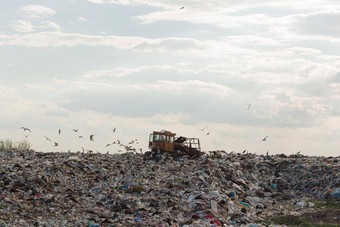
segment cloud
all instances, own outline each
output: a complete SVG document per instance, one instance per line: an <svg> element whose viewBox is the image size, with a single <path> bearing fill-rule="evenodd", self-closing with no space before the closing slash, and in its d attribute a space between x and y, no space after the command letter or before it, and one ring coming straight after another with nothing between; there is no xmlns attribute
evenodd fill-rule
<svg viewBox="0 0 340 227"><path fill-rule="evenodd" d="M61 27L53 21L45 19L53 15L57 12L52 9L43 6L37 5L30 5L21 8L20 11L24 19L22 20L18 20L11 22L11 26L15 31L23 33L39 31L60 31Z"/></svg>
<svg viewBox="0 0 340 227"><path fill-rule="evenodd" d="M79 16L77 19L77 22L83 22L87 21L87 19L83 17Z"/></svg>
<svg viewBox="0 0 340 227"><path fill-rule="evenodd" d="M30 21L20 20L18 20L13 22L12 21L11 26L15 31L24 33L28 32L32 32L35 31L35 28Z"/></svg>
<svg viewBox="0 0 340 227"><path fill-rule="evenodd" d="M33 19L41 19L41 18L53 16L55 13L56 15L56 11L50 8L44 6L38 5L28 5L21 8L20 11L23 15L25 17Z"/></svg>
<svg viewBox="0 0 340 227"><path fill-rule="evenodd" d="M59 31L61 31L61 27L57 24L55 22L49 21L43 21L42 23L41 21L41 25L40 28L44 30Z"/></svg>
<svg viewBox="0 0 340 227"><path fill-rule="evenodd" d="M183 52L190 49L206 49L207 47L205 43L194 39L184 38L175 38L153 39L149 39L141 37L115 36L96 36L77 34L70 34L59 32L41 32L37 33L20 35L0 35L0 45L15 45L20 46L43 47L60 47L67 46L65 47L80 46L109 46L121 49L133 49L141 51L159 50L162 51L176 51ZM47 26L51 26L54 27L54 24L47 23Z"/></svg>
<svg viewBox="0 0 340 227"><path fill-rule="evenodd" d="M340 11L330 11L326 12L319 12L307 14L295 17L295 23L293 23L290 30L298 34L308 35L308 36L331 37L339 40L340 34L340 30L339 26L334 26L334 22L340 21Z"/></svg>

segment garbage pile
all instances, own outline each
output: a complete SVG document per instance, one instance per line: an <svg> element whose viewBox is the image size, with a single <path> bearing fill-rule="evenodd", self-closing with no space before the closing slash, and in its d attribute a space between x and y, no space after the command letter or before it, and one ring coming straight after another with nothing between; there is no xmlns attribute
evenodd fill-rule
<svg viewBox="0 0 340 227"><path fill-rule="evenodd" d="M251 154L229 153L218 150L202 156L198 159L192 160L185 156L175 159L165 154L156 159L145 159L142 154L130 153L119 154L81 153L48 153L28 151L0 151L0 226L163 226L221 226L260 225L265 222L265 217L283 212L283 207L290 206L308 207L314 204L309 201L333 199L339 199L340 183L340 157L335 158L275 155L267 156Z"/></svg>

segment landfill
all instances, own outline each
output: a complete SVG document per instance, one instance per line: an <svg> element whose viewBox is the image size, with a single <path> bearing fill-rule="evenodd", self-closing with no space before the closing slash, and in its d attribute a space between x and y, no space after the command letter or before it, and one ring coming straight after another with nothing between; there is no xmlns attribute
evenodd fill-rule
<svg viewBox="0 0 340 227"><path fill-rule="evenodd" d="M266 217L290 213L312 208L315 201L323 201L331 199L340 200L340 157L315 157L299 155L261 155L219 151L207 152L199 158L191 159L187 156L174 157L164 154L158 159L149 158L140 153L103 154L99 153L60 153L11 150L13 151L0 151L0 226L89 226L93 227L106 226L155 226L159 227L174 226L261 226L266 224ZM340 217L335 215L333 223L340 223Z"/></svg>

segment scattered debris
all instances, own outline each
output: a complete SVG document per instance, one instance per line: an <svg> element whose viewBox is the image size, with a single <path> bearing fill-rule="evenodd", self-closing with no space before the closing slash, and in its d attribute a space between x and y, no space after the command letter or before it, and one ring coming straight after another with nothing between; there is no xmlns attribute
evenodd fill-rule
<svg viewBox="0 0 340 227"><path fill-rule="evenodd" d="M338 200L340 173L340 157L311 157L300 155L279 155L261 156L249 153L229 153L222 151L213 151L192 160L186 155L175 158L165 153L160 155L157 159L146 159L139 153L104 154L90 152L84 153L49 153L29 151L0 151L0 226L7 226L208 226L218 226L265 225L268 217L287 216L291 222L301 223L304 211L310 212L320 209L315 201ZM326 221L339 224L338 216ZM278 220L284 223L283 217L270 220ZM333 214L339 214L336 209ZM301 218L294 218L300 214Z"/></svg>

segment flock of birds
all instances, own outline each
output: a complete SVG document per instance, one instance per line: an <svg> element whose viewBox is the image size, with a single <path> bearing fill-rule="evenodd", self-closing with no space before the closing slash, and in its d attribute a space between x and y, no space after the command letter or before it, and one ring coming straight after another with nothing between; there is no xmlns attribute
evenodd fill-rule
<svg viewBox="0 0 340 227"><path fill-rule="evenodd" d="M138 139L134 139L129 142L126 144L121 143L119 139L118 139L114 141L114 142L106 144L106 147L108 147L115 144L122 148L118 149L118 152L123 152L124 150L128 152L129 151L136 152L137 150L134 146L133 148L134 145L139 144L139 143ZM25 132L29 132L29 134L23 134L25 137L26 139L32 132L29 128L25 127L21 127L18 129L22 129ZM59 146L59 142L54 141L50 138L46 136L43 137L48 141L52 142L54 145L54 147L58 147ZM89 135L89 141L94 141L94 136L97 134L93 134ZM79 129L73 129L71 130L75 133L77 133ZM116 131L116 127L115 127L111 129L114 134ZM58 129L58 134L59 136L62 132L61 129ZM83 138L83 135L78 135L78 138ZM85 153L85 150L83 146L82 149L83 153ZM139 150L142 154L142 148L139 148ZM91 150L87 150L87 152L94 152Z"/></svg>

